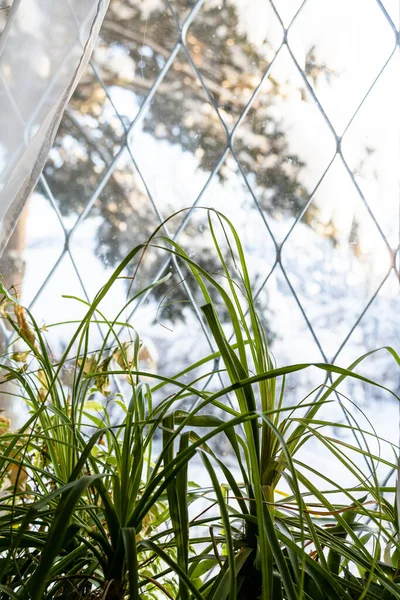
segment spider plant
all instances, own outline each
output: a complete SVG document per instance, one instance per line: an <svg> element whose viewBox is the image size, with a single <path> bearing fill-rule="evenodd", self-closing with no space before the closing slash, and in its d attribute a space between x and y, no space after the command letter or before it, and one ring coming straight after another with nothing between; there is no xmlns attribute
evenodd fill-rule
<svg viewBox="0 0 400 600"><path fill-rule="evenodd" d="M336 424L318 420L318 412L331 400L334 393L347 377L362 379L370 385L378 385L355 373L354 369L366 357L361 357L347 369L325 364L313 365L323 372L337 378L315 399L307 399L298 406L286 407L284 400L284 379L286 375L311 366L304 364L274 368L260 320L257 314L246 262L240 240L232 224L219 213L216 217L233 268L229 268L209 212L209 226L224 275L220 281L191 260L184 250L170 240L163 240L172 247L171 252L189 268L204 297L203 313L216 344L221 365L231 384L210 395L184 416L176 415L175 436L181 436L187 426L210 427L212 432L201 438L194 432L188 435L193 444L199 444L202 459L210 477L219 509L219 543L223 543L226 557L221 562L213 544L218 564L201 592L209 599L234 598L321 598L366 597L369 593L399 597L400 590L394 581L397 565L379 562L382 540L393 549L398 549L396 511L383 497L376 475L377 463L367 475L354 461L354 454L367 456L373 463L380 458L371 454L367 436L350 415L347 429L363 437L366 445L348 444L345 451L339 440L334 441L324 432ZM355 481L355 489L348 490L303 463L296 455L311 438L317 440ZM228 469L204 442L222 432L229 438L232 460ZM229 506L220 488L219 474L223 476L235 500L236 506ZM276 502L276 491L282 479L290 491L290 500ZM224 334L224 324L217 314L226 311L234 332L230 340ZM214 415L197 414L214 405L225 413L218 424ZM326 492L322 495L312 480L316 475L328 484ZM314 516L331 517L330 528L322 526ZM334 492L341 494L342 504L334 505L329 499ZM238 487L231 469L242 474L243 485ZM227 402L228 393L235 396L236 405L233 411ZM357 566L361 577L353 576L349 564ZM314 511L306 506L311 497L317 504ZM398 364L400 357L391 349L387 349ZM371 548L365 543L376 535ZM387 577L387 568L392 571L393 579ZM377 510L367 510L370 501ZM210 543L204 556L209 560ZM277 394L279 378L282 386ZM178 519L176 530L182 527ZM393 528L382 526L388 522Z"/></svg>
<svg viewBox="0 0 400 600"><path fill-rule="evenodd" d="M25 599L66 598L142 599L167 597L182 600L285 599L400 598L397 576L399 553L396 487L379 485L379 467L397 469L398 448L358 423L339 394L346 378L358 379L371 386L379 384L355 372L365 355L346 368L320 363L275 367L257 311L242 245L233 225L220 212L208 211L209 227L221 268L221 275L210 274L174 241L162 236L160 227L147 243L133 249L89 306L60 360L55 361L33 316L17 306L9 322L27 346L29 353L12 357L15 363L3 360L2 373L17 382L32 414L19 433L4 432L1 438L0 478L3 482L0 518L0 597ZM139 371L139 335L132 331L129 345L118 336L125 306L111 322L100 310L100 302L131 260L139 258L139 264L150 246L183 264L204 297L202 313L215 343L215 351L171 378ZM319 369L323 384L294 406L286 399L285 380L290 374L309 368ZM303 451L311 443L318 445L353 483L348 487L330 477L325 466L314 466L304 460ZM339 401L348 418L341 424L324 419L322 408ZM101 349L90 353L91 328L100 323L108 328ZM189 481L189 475L200 460L209 479L208 488ZM224 435L230 450L228 462L218 455L214 441ZM376 441L393 449L393 461L385 459L374 450ZM73 365L73 383L65 384L62 373L66 363ZM115 426L109 413L110 401L119 406L119 421ZM122 379L126 401L109 385ZM332 425L356 437L345 439L332 435ZM127 303L134 302L149 289L136 291ZM394 349L387 348L398 367L400 360ZM158 452L153 443L159 434L163 439ZM369 470L357 457L368 460ZM203 385L213 375L212 386ZM182 400L191 409L181 410Z"/></svg>

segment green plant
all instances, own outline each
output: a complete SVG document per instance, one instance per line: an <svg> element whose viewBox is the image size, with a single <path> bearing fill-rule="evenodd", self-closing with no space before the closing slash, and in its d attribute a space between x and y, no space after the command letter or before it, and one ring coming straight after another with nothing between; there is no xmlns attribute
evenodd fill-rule
<svg viewBox="0 0 400 600"><path fill-rule="evenodd" d="M220 275L214 276L195 263L176 242L159 235L161 229L127 256L87 309L60 361L52 360L44 335L33 318L16 305L16 321L8 314L8 320L27 345L30 352L13 356L14 364L2 363L3 374L17 381L32 414L27 424L17 433L5 432L1 437L0 476L3 482L0 519L0 598L65 598L143 599L160 597L207 600L296 599L400 598L398 520L395 488L378 484L378 466L397 467L398 448L393 446L394 461L388 461L372 448L377 439L372 429L359 425L341 400L340 387L347 378L356 378L370 385L379 385L355 372L363 357L346 369L324 363L274 367L256 309L241 243L233 226L223 215L209 210L209 225L221 269ZM110 322L101 311L101 301L132 259L141 257L150 245L184 263L204 298L203 315L216 344L215 352L171 378L138 370L140 339L131 327L131 342L122 342L118 335L124 309ZM313 366L330 378L300 403L291 407L285 396L285 377ZM349 486L333 480L322 469L305 463L301 452L312 441L324 448L352 482ZM349 416L346 423L333 423L323 417L322 409L337 400ZM201 459L210 484L207 488L189 481L191 464ZM104 342L95 353L89 351L91 328L99 323L108 327ZM228 464L216 454L214 441L223 435L230 449ZM109 387L113 378L130 391L127 403ZM362 444L332 436L332 425L361 439ZM66 364L73 364L73 382L67 385L61 373ZM111 420L109 406L117 404L121 416L116 426ZM229 340L220 314L228 315L233 334ZM202 385L212 373L216 380L211 390ZM357 456L369 460L370 470L357 461ZM129 299L130 304L148 290L140 290ZM400 360L394 350L387 348L399 366ZM179 408L183 400L190 410ZM391 444L378 438L380 446Z"/></svg>

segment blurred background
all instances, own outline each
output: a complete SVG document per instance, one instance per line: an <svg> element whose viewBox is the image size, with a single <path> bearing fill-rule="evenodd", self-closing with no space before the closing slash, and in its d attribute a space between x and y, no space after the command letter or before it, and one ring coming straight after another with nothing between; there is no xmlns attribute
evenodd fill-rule
<svg viewBox="0 0 400 600"><path fill-rule="evenodd" d="M163 232L175 237L190 255L213 273L218 268L205 212L195 207L212 207L223 212L234 223L244 244L257 301L276 364L310 361L333 361L345 368L362 353L386 345L399 350L399 247L400 107L399 0L273 0L111 0L92 61L68 105L40 182L35 190L0 262L6 285L17 289L23 302L43 325L80 318L83 310L79 302L61 297L66 294L90 301L121 259L176 210L189 207L167 223ZM169 376L209 352L213 345L198 308L201 300L191 279L161 254L149 252L134 285L142 288L170 272L170 281L157 287L126 315L145 342L147 363L161 373ZM398 441L398 405L383 391L354 381L345 388L354 403L370 417L379 433ZM368 357L360 372L399 391L398 367L386 352ZM321 381L321 374L309 370L288 378L289 399L295 403ZM103 311L112 319L126 301L130 280L120 280L103 304ZM55 356L60 355L75 327L69 324L49 329L47 335Z"/></svg>

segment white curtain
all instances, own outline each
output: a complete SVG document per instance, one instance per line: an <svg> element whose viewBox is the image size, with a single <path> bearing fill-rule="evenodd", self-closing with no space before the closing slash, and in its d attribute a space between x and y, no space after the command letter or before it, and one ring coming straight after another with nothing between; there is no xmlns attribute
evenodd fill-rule
<svg viewBox="0 0 400 600"><path fill-rule="evenodd" d="M66 105L88 62L108 5L109 0L13 0L6 25L0 38L0 253L4 248L27 198L36 184L42 170Z"/></svg>
<svg viewBox="0 0 400 600"><path fill-rule="evenodd" d="M37 182L44 165L66 105L88 62L108 5L108 0L14 0L0 39L0 255L16 224L20 213L26 201ZM19 428L26 419L27 409L16 384L11 381L0 385L0 418L8 418L13 429ZM7 14L1 10L2 19Z"/></svg>

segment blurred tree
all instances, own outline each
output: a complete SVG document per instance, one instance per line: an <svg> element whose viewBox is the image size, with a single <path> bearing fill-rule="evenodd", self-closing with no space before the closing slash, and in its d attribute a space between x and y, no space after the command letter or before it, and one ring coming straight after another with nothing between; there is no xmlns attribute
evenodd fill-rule
<svg viewBox="0 0 400 600"><path fill-rule="evenodd" d="M175 0L168 5L161 0L146 2L142 0L111 0L94 58L96 71L89 69L74 94L57 135L45 172L62 214L67 217L80 214L94 190L121 147L131 122L179 40L178 18L184 19L196 2L188 0ZM217 114L215 106L228 130L232 130L265 72L274 54L274 48L265 40L257 44L253 43L240 25L236 0L227 0L222 3L211 1L204 4L187 31L186 40L191 62L181 47L149 105L141 126L145 132L193 154L197 160L199 170L210 173L219 162L227 143L227 133ZM280 102L282 92L280 83L269 77L267 91L260 94L235 133L234 150L242 168L256 188L261 209L278 217L298 213L307 201L307 192L299 181L299 173L304 165L300 159L290 153L281 123L274 116L273 106ZM121 160L102 194L97 199L89 215L96 217L98 253L110 266L116 264L136 242L145 239L158 222L137 174L128 160ZM212 271L212 253L203 253L203 264ZM190 61L199 71L212 100L208 98ZM192 225L184 232L187 239L197 234L196 226ZM228 175L223 164L217 175L222 181ZM137 153L134 129L131 138L133 153ZM109 96L101 85L96 72L105 84ZM117 102L119 114L114 111L112 100ZM156 292L161 296L165 290L161 289Z"/></svg>

